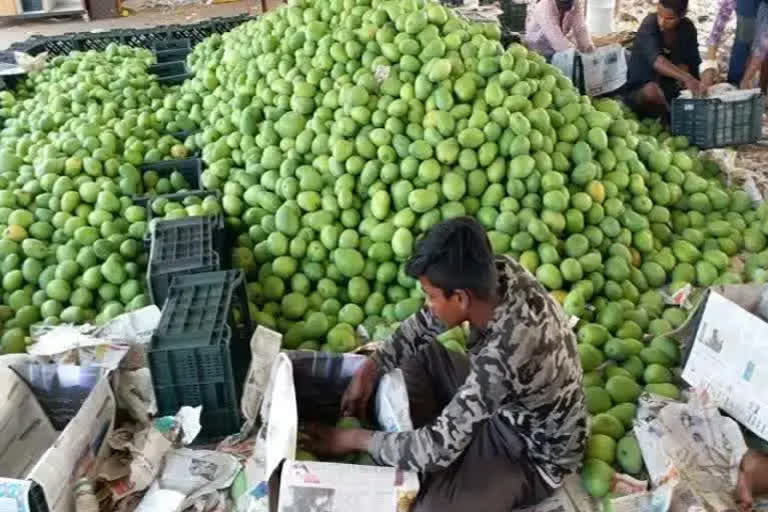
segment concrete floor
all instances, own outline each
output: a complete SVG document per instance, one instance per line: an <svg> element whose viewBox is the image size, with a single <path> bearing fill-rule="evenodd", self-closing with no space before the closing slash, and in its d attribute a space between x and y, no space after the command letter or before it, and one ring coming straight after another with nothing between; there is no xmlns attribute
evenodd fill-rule
<svg viewBox="0 0 768 512"><path fill-rule="evenodd" d="M249 12L256 14L261 11L261 0L241 0L235 2L207 5L190 5L171 10L165 8L139 11L134 15L110 19L91 21L85 21L79 17L38 19L26 21L20 20L12 20L0 18L0 52L14 42L24 40L33 35L44 35L49 36L72 32L100 32L120 28L144 28L157 25L174 24L187 24L199 22L207 18L222 16L232 16Z"/></svg>

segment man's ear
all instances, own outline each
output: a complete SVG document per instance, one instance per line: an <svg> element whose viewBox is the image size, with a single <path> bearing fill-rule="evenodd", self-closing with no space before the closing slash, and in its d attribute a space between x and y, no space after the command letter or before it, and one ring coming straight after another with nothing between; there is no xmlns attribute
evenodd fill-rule
<svg viewBox="0 0 768 512"><path fill-rule="evenodd" d="M455 293L457 296L460 305L463 310L468 310L470 306L471 302L471 295L469 291L461 289L463 290L456 290Z"/></svg>

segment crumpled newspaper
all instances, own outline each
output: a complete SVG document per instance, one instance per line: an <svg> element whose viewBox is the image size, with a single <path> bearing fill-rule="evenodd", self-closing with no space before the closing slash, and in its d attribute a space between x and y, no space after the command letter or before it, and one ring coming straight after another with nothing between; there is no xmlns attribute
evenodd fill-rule
<svg viewBox="0 0 768 512"><path fill-rule="evenodd" d="M757 203L762 201L768 197L768 176L762 168L756 166L752 168L748 168L740 165L739 154L735 149L727 148L720 148L704 151L702 156L717 163L725 177L727 186L740 186L749 196L753 201Z"/></svg>
<svg viewBox="0 0 768 512"><path fill-rule="evenodd" d="M48 52L43 52L37 55L33 56L23 52L14 52L15 59L17 64L23 71L27 73L36 71L40 71L45 68L47 62Z"/></svg>
<svg viewBox="0 0 768 512"><path fill-rule="evenodd" d="M740 462L747 448L739 426L735 421L722 415L706 391L697 389L689 391L687 403L676 402L652 395L645 394L641 397L634 429L654 489L644 496L630 496L613 500L614 511L639 510L637 500L647 498L650 503L665 505L652 508L657 511L680 510L711 510L715 512L723 512L736 509L733 494L737 481Z"/></svg>

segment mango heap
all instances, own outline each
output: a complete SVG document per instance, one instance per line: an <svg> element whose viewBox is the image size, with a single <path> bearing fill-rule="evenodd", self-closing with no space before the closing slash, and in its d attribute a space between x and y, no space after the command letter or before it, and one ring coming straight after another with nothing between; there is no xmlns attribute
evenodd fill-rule
<svg viewBox="0 0 768 512"><path fill-rule="evenodd" d="M608 493L614 468L636 475L643 467L631 429L637 399L643 389L675 398L679 348L666 334L685 320L684 310L666 305L660 289L767 280L768 206L755 209L746 193L723 185L717 166L701 158L684 137L672 137L654 122L638 122L618 102L582 97L560 72L518 44L502 50L497 25L469 23L441 6L424 0L301 0L201 43L187 59L195 75L179 88L164 90L147 77L145 52L121 48L57 58L45 72L33 74L16 94L1 93L0 118L7 117L0 139L0 222L9 227L2 245L3 269L20 271L4 285L5 351L22 349L24 329L36 321L82 321L96 314L107 319L140 296L143 259L132 247L146 230L146 212L130 203L129 194L166 191L169 186L136 171L141 162L199 151L206 165L202 181L212 200L152 201L156 215L182 216L222 212L238 237L232 263L248 272L252 315L258 323L282 331L285 347L343 352L359 346L358 326L377 337L423 305L422 293L402 269L418 237L440 219L472 214L487 228L495 251L515 256L575 317L592 430L583 474L587 489L596 497ZM199 130L180 147L161 132L195 126ZM441 341L460 350L465 336L456 330ZM733 256L745 254L744 268L731 266Z"/></svg>

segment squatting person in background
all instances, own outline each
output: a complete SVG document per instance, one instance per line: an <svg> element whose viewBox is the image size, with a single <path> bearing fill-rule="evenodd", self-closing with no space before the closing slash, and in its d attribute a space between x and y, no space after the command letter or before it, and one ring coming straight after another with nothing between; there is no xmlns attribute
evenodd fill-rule
<svg viewBox="0 0 768 512"><path fill-rule="evenodd" d="M415 431L396 433L373 432L361 429L343 430L316 425L309 428L311 452L334 455L366 450L378 463L421 473L422 484L413 512L505 512L517 507L534 504L549 496L566 475L579 469L585 444L587 412L581 385L581 369L574 336L559 305L530 273L509 257L494 257L487 235L478 222L465 216L434 225L417 245L406 272L419 280L427 299L427 306L403 322L393 335L366 361L353 378L342 400L342 415L367 417L372 394L382 374L399 367L404 373ZM466 320L472 325L467 354L447 351L434 337Z"/></svg>
<svg viewBox="0 0 768 512"><path fill-rule="evenodd" d="M595 50L584 17L584 3L580 0L538 0L528 17L526 29L525 41L528 47L550 60L555 53L574 48L583 53L590 53Z"/></svg>
<svg viewBox="0 0 768 512"><path fill-rule="evenodd" d="M718 76L716 65L718 48L722 42L725 27L736 11L737 27L729 61L727 81L743 89L753 88L758 75L763 94L768 88L768 0L721 0L715 22L707 42L707 58L714 66L710 65L706 71L702 72L702 81L706 87L716 83Z"/></svg>
<svg viewBox="0 0 768 512"><path fill-rule="evenodd" d="M699 68L701 61L698 45L696 27L686 15L689 0L660 0L657 6L657 12L648 15L643 21L638 31L631 54L628 70L626 99L629 106L639 114L645 116L660 117L666 120L669 114L669 106L672 100L678 96L683 89L689 89L695 97L701 95L702 89L699 79Z"/></svg>

